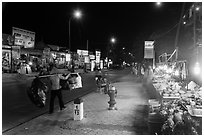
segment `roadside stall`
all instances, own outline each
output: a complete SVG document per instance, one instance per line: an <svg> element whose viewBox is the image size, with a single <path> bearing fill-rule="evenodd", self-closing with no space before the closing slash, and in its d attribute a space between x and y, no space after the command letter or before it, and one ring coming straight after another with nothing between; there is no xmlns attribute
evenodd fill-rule
<svg viewBox="0 0 204 137"><path fill-rule="evenodd" d="M160 102L156 100L149 100L149 126L150 132L154 134L173 135L202 135L202 87L198 85L192 81L186 84L184 81L179 81L175 79L175 74L176 70L171 66L164 65L156 69L154 73L153 84L155 88L160 94L162 97L162 101ZM155 129L156 125L152 126L151 120L154 124L157 123L157 129Z"/></svg>

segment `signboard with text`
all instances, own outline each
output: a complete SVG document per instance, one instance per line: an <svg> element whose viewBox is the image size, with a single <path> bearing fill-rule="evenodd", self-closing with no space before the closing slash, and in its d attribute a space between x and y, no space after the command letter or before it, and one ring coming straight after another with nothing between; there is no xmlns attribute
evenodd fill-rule
<svg viewBox="0 0 204 137"><path fill-rule="evenodd" d="M14 27L12 29L12 34L14 37L14 44L20 46L24 47L25 48L34 48L35 38L35 32L30 31Z"/></svg>
<svg viewBox="0 0 204 137"><path fill-rule="evenodd" d="M93 60L95 59L95 55L89 55L90 59Z"/></svg>
<svg viewBox="0 0 204 137"><path fill-rule="evenodd" d="M145 43L144 47L145 45L144 50L144 58L146 59L150 59L154 58L154 41L145 41Z"/></svg>
<svg viewBox="0 0 204 137"><path fill-rule="evenodd" d="M84 56L88 56L88 50L77 50L77 54L80 55Z"/></svg>
<svg viewBox="0 0 204 137"><path fill-rule="evenodd" d="M96 51L96 63L100 63L100 59L101 53L100 51Z"/></svg>

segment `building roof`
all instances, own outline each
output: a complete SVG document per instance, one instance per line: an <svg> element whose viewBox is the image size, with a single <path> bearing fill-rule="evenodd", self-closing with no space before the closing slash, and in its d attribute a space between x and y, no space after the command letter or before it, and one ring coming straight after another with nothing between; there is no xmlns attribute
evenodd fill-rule
<svg viewBox="0 0 204 137"><path fill-rule="evenodd" d="M2 37L2 45L10 45L12 43L8 43L12 41L8 41L12 39L12 36L8 34L4 34L3 32Z"/></svg>

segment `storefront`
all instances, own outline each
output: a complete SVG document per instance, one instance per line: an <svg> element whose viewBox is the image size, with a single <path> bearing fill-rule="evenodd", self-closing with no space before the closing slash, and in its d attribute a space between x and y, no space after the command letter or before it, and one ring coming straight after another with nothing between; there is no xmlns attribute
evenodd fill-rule
<svg viewBox="0 0 204 137"><path fill-rule="evenodd" d="M9 46L2 45L2 71L4 71L5 72L10 70L11 68L11 47Z"/></svg>
<svg viewBox="0 0 204 137"><path fill-rule="evenodd" d="M5 72L9 72L14 71L14 73L17 69L18 59L19 61L20 55L20 47L18 46L12 46L6 45L2 45L2 70Z"/></svg>

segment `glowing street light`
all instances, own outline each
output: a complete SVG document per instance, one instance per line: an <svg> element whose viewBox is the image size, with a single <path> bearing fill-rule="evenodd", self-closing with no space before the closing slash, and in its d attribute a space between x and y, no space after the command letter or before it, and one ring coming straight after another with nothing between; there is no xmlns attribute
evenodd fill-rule
<svg viewBox="0 0 204 137"><path fill-rule="evenodd" d="M195 10L198 11L200 10L200 7L196 7Z"/></svg>
<svg viewBox="0 0 204 137"><path fill-rule="evenodd" d="M115 43L116 41L116 39L115 38L111 38L111 43Z"/></svg>
<svg viewBox="0 0 204 137"><path fill-rule="evenodd" d="M161 2L156 2L156 6L160 7L162 4Z"/></svg>
<svg viewBox="0 0 204 137"><path fill-rule="evenodd" d="M161 5L161 2L156 2L156 3L158 6Z"/></svg>
<svg viewBox="0 0 204 137"><path fill-rule="evenodd" d="M79 11L78 9L74 11L74 17L78 19L81 18L82 14L80 10Z"/></svg>
<svg viewBox="0 0 204 137"><path fill-rule="evenodd" d="M82 15L82 12L78 9L76 10L75 10L73 14L69 19L69 49L71 52L71 35L70 32L71 34L70 27L70 26L72 18L80 19Z"/></svg>
<svg viewBox="0 0 204 137"><path fill-rule="evenodd" d="M197 61L194 68L194 72L196 75L200 74L200 66L198 62Z"/></svg>

